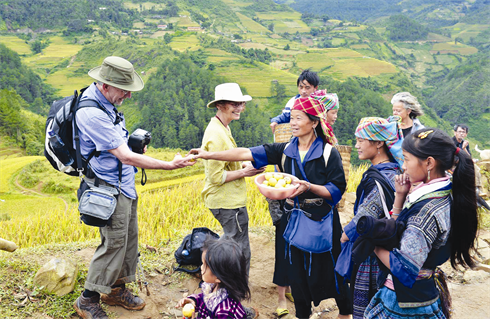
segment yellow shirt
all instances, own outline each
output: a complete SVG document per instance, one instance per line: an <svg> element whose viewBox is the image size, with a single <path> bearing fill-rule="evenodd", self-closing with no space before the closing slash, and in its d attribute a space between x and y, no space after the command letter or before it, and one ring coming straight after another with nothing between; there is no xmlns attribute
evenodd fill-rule
<svg viewBox="0 0 490 319"><path fill-rule="evenodd" d="M226 172L242 169L242 162L228 162L212 160L204 160L205 174L205 184L202 193L202 197L206 206L210 209L234 209L246 206L247 197L246 192L246 183L245 178L240 178L236 180L225 183L226 176ZM230 130L225 127L216 117L213 117L207 127L205 131L201 147L204 150L214 152L232 149L237 147Z"/></svg>

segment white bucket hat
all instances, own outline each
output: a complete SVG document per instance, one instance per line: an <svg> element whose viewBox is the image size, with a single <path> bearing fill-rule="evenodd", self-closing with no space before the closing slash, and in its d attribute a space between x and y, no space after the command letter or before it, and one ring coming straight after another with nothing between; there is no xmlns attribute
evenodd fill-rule
<svg viewBox="0 0 490 319"><path fill-rule="evenodd" d="M124 58L113 56L105 58L102 65L89 70L88 75L94 79L101 82L120 89L132 92L143 90L144 83L140 76L135 72L132 64Z"/></svg>
<svg viewBox="0 0 490 319"><path fill-rule="evenodd" d="M215 99L207 104L207 107L210 108L216 107L215 102L225 100L223 101L244 102L251 101L252 97L248 95L243 95L241 89L237 83L226 83L215 86Z"/></svg>

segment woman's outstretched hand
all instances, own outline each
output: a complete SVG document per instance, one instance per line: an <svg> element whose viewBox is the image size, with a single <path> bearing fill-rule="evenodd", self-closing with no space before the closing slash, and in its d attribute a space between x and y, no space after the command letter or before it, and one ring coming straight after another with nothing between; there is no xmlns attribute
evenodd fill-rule
<svg viewBox="0 0 490 319"><path fill-rule="evenodd" d="M198 148L196 149L191 149L186 156L193 155L193 159L199 159L197 158L207 159L206 155L207 157L208 152L203 150L204 149Z"/></svg>

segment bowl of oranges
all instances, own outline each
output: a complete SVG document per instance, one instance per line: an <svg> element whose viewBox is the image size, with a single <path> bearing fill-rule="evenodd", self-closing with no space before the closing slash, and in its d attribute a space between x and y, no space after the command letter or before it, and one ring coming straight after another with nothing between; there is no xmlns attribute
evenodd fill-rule
<svg viewBox="0 0 490 319"><path fill-rule="evenodd" d="M258 175L255 179L255 182L259 189L262 194L268 198L275 200L282 200L287 198L293 194L296 189L296 185L299 180L297 177L289 174L277 172L273 173L270 172Z"/></svg>

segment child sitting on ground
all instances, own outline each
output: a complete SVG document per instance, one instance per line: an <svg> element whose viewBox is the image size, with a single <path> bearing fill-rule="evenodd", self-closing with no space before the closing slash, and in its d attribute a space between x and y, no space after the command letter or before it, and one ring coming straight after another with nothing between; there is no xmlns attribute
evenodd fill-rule
<svg viewBox="0 0 490 319"><path fill-rule="evenodd" d="M237 319L248 318L257 318L258 312L251 308L246 308L239 302L244 299L250 299L250 292L246 267L246 261L241 248L233 239L223 238L218 240L209 238L205 242L203 247L201 272L202 278L202 292L198 294L193 294L180 300L177 307L182 307L190 302L194 306L195 312L192 318L210 318L223 319L233 318ZM253 310L253 314L247 313Z"/></svg>

